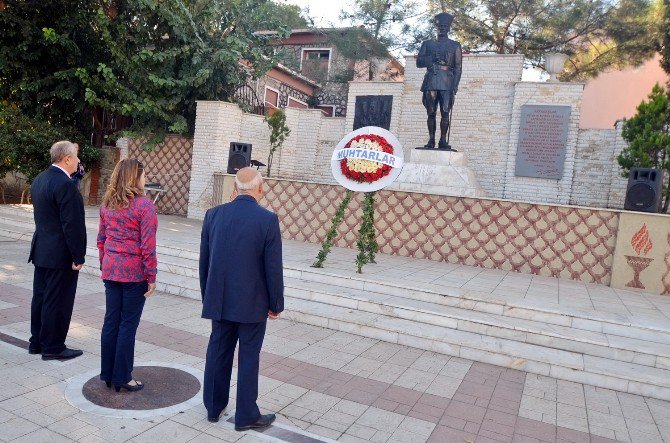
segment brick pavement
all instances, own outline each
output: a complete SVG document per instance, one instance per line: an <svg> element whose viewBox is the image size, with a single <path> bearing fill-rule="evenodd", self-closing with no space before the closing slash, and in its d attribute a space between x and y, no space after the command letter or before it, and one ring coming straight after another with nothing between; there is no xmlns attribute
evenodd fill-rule
<svg viewBox="0 0 670 443"><path fill-rule="evenodd" d="M519 442L599 442L615 440L639 442L670 441L670 403L513 370L290 321L270 322L261 360L261 385L259 403L263 410L278 412L280 422L320 436L344 441ZM96 367L99 363L99 333L104 313L102 285L98 279L82 274L68 344L85 349L85 356L66 363L44 362L21 348L29 334L29 311L32 268L25 263L26 243L0 241L0 372L4 388L0 390L0 439L4 441L156 441L163 438L172 441L262 441L268 437L257 433L236 433L222 423L208 424L202 404L174 415L132 420L98 416L80 411L67 403L63 394L67 379ZM203 370L209 324L199 317L199 302L160 293L148 301L137 336L136 362L156 360L184 364Z"/></svg>

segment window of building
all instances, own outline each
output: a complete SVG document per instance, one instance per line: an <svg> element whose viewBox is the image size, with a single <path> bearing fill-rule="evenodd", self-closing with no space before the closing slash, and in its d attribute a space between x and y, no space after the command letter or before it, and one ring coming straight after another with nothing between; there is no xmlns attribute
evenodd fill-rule
<svg viewBox="0 0 670 443"><path fill-rule="evenodd" d="M296 99L292 97L288 97L288 107L290 107L304 109L308 108L308 104L300 100Z"/></svg>
<svg viewBox="0 0 670 443"><path fill-rule="evenodd" d="M301 73L305 76L318 82L326 81L328 78L331 50L322 48L302 49L301 66Z"/></svg>
<svg viewBox="0 0 670 443"><path fill-rule="evenodd" d="M270 107L272 108L276 108L278 107L279 97L279 91L272 88L266 86L265 89L264 99L265 105Z"/></svg>
<svg viewBox="0 0 670 443"><path fill-rule="evenodd" d="M335 113L335 106L333 105L321 105L314 107L317 109L321 110L324 117L333 117Z"/></svg>

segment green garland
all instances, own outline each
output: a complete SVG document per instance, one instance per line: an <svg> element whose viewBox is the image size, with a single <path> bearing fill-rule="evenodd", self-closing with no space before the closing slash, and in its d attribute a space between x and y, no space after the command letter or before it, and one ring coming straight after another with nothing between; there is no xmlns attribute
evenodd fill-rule
<svg viewBox="0 0 670 443"><path fill-rule="evenodd" d="M344 213L353 196L353 192L351 190L347 190L344 198L340 204L333 218L331 227L327 233L326 238L320 250L312 267L318 268L322 268L325 260L332 246L333 240L337 234L337 229L344 217Z"/></svg>
<svg viewBox="0 0 670 443"><path fill-rule="evenodd" d="M365 193L362 222L359 232L359 238L357 242L359 253L356 258L357 273L362 273L362 267L368 263L375 263L375 255L378 250L374 225L374 192Z"/></svg>
<svg viewBox="0 0 670 443"><path fill-rule="evenodd" d="M375 255L378 251L378 245L374 225L374 214L375 192L365 193L363 211L363 215L357 243L359 252L356 258L357 273L362 273L362 267L368 263L375 263ZM344 198L340 204L333 218L331 226L327 234L321 249L317 255L316 260L311 266L317 268L322 268L324 262L332 247L333 241L337 234L337 229L344 217L344 213L350 202L353 196L353 191L347 190Z"/></svg>

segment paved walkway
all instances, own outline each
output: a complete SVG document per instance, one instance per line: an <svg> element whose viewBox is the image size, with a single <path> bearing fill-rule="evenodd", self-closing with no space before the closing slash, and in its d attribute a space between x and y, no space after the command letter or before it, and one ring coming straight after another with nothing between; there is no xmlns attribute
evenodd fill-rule
<svg viewBox="0 0 670 443"><path fill-rule="evenodd" d="M354 442L364 441L505 442L599 442L613 440L640 442L670 441L670 403L475 362L326 329L282 320L270 322L262 356L260 404L263 411L279 412L279 423L309 432L316 440L329 438ZM265 441L271 437L253 432L237 433L224 421L214 424L207 422L202 404L175 414L144 419L127 419L103 417L79 410L68 403L63 394L69 378L99 367L99 335L104 312L103 284L95 277L81 275L68 344L85 350L85 356L68 362L45 362L23 349L29 334L29 309L33 268L25 263L28 243L0 237L0 410L0 441L143 441ZM201 305L196 301L159 293L147 302L138 334L136 363L156 361L177 363L202 370L209 326L199 315ZM286 440L307 441L306 435L294 434Z"/></svg>

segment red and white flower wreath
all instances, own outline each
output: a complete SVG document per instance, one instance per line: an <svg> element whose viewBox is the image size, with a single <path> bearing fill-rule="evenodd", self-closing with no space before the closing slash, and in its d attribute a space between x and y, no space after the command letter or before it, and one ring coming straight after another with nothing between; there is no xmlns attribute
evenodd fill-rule
<svg viewBox="0 0 670 443"><path fill-rule="evenodd" d="M348 158L340 160L341 171L343 175L352 180L363 183L372 183L388 175L392 168L390 165L384 164L373 160ZM346 144L344 148L361 149L371 150L384 152L393 155L393 147L384 137L373 134L362 134L354 137Z"/></svg>

